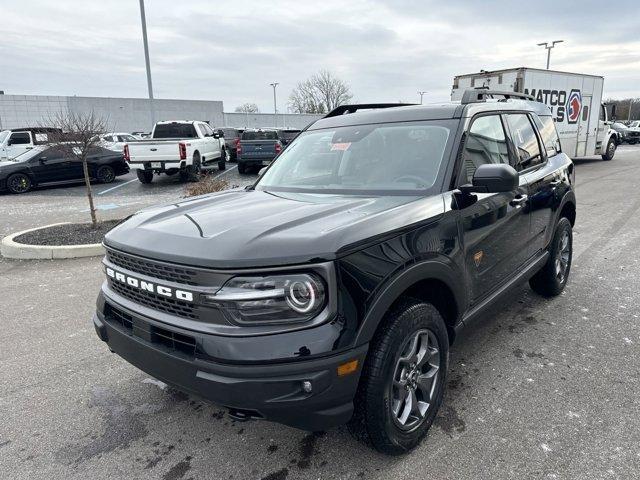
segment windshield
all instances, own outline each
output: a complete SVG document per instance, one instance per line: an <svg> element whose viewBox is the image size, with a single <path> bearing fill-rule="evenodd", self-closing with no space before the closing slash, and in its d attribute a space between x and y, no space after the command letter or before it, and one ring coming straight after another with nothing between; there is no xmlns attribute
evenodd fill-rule
<svg viewBox="0 0 640 480"><path fill-rule="evenodd" d="M255 187L260 190L327 193L382 194L417 194L433 187L439 174L444 156L450 148L450 134L457 124L456 120L434 120L429 121L352 126L304 132L298 136L263 175Z"/></svg>
<svg viewBox="0 0 640 480"><path fill-rule="evenodd" d="M35 157L43 152L47 147L45 146L39 146L24 152L9 160L16 162L20 162L27 161Z"/></svg>
<svg viewBox="0 0 640 480"><path fill-rule="evenodd" d="M0 131L0 143L3 143L4 141L8 136L11 132L8 130L4 130L6 131Z"/></svg>

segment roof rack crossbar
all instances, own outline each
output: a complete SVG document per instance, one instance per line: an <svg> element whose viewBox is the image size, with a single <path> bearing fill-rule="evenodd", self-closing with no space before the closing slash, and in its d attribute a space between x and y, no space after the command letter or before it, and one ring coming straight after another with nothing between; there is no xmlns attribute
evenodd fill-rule
<svg viewBox="0 0 640 480"><path fill-rule="evenodd" d="M480 87L478 88L465 90L461 100L461 104L478 103L485 102L488 97L493 98L497 96L505 97L503 99L517 98L531 101L535 100L533 96L524 93L505 91L490 90L484 87Z"/></svg>
<svg viewBox="0 0 640 480"><path fill-rule="evenodd" d="M359 110L368 109L378 109L395 107L415 105L416 104L404 103L372 103L370 104L362 104L342 105L335 108L325 115L323 118L328 118L342 115L347 114L354 113Z"/></svg>

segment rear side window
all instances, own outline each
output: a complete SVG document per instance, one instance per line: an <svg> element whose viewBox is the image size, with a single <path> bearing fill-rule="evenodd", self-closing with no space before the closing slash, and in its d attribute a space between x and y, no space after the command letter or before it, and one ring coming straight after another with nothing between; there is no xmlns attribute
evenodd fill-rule
<svg viewBox="0 0 640 480"><path fill-rule="evenodd" d="M193 124L187 123L172 123L168 124L157 124L154 130L153 137L158 139L167 138L197 138L196 130Z"/></svg>
<svg viewBox="0 0 640 480"><path fill-rule="evenodd" d="M242 140L249 140L247 141L256 140L277 140L278 138L277 132L273 131L245 131L242 135Z"/></svg>
<svg viewBox="0 0 640 480"><path fill-rule="evenodd" d="M502 122L498 115L487 115L476 118L473 122L469 130L465 144L463 156L463 162L462 183L471 183L475 171L480 165L487 164L496 164L500 163L509 164L509 157L506 137Z"/></svg>
<svg viewBox="0 0 640 480"><path fill-rule="evenodd" d="M539 117L534 115L534 119L546 150L547 156L553 156L561 152L560 142L554 121L551 116L545 116Z"/></svg>
<svg viewBox="0 0 640 480"><path fill-rule="evenodd" d="M222 131L224 135L225 138L234 138L238 137L238 134L236 130L234 129L222 129Z"/></svg>
<svg viewBox="0 0 640 480"><path fill-rule="evenodd" d="M30 136L28 132L15 132L11 134L10 140L13 145L24 144L29 144L30 142Z"/></svg>
<svg viewBox="0 0 640 480"><path fill-rule="evenodd" d="M523 170L539 164L543 161L537 137L528 115L524 114L506 114L507 123L511 133L512 139L518 155L517 170Z"/></svg>

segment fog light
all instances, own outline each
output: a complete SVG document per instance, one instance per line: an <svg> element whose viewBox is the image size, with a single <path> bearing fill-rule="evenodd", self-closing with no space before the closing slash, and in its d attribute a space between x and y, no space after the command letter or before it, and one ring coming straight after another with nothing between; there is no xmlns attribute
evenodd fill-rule
<svg viewBox="0 0 640 480"><path fill-rule="evenodd" d="M310 381L303 381L302 384L302 388L305 393L311 393L312 391L312 385Z"/></svg>

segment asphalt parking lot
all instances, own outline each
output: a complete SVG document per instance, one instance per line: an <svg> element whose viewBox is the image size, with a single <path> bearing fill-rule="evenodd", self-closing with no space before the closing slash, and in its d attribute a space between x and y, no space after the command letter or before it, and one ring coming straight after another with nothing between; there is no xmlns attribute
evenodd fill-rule
<svg viewBox="0 0 640 480"><path fill-rule="evenodd" d="M102 276L99 258L56 261L0 261L0 413L0 478L56 478L271 479L450 479L546 478L551 479L640 479L640 189L640 147L621 147L611 163L597 159L576 161L578 216L574 236L574 258L568 287L561 296L550 301L537 296L525 284L514 291L509 300L461 335L452 350L447 394L441 412L426 441L410 455L392 458L377 454L353 440L344 428L312 434L265 422L238 423L227 418L219 408L170 389L110 353L96 335L90 321ZM89 219L82 185L64 188L41 190L20 196L0 195L0 235L46 223ZM184 186L168 176L143 187L130 173L113 184L95 186L101 218L121 218L147 205L175 200L184 194ZM232 186L249 183L253 177L240 177L234 169L223 174Z"/></svg>

